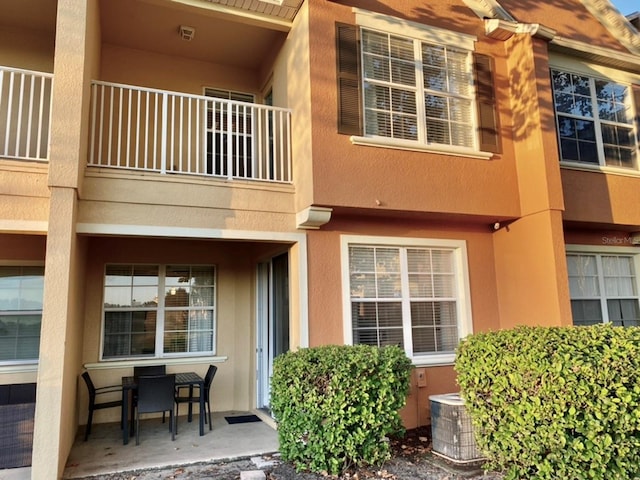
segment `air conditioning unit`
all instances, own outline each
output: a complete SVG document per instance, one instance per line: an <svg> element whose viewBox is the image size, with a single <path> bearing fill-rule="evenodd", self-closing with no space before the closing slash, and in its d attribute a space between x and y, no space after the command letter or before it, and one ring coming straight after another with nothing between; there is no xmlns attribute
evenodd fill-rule
<svg viewBox="0 0 640 480"><path fill-rule="evenodd" d="M469 463L481 461L483 457L478 448L475 440L474 431L471 419L467 412L462 399L458 393L450 393L452 394L434 395L430 396L432 441L432 452L454 463Z"/></svg>

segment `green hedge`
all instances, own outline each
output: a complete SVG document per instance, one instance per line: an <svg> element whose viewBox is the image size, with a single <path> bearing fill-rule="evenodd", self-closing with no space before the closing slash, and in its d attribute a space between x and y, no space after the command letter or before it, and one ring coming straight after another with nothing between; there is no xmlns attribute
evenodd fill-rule
<svg viewBox="0 0 640 480"><path fill-rule="evenodd" d="M404 351L397 347L376 348L364 345L350 346L327 346L304 349L279 356L275 359L271 384L271 409L278 423L280 451L284 460L292 462L298 471L309 470L337 475L354 466L369 464L381 464L390 457L389 443L384 440L388 434L402 431L402 426L398 411L404 405L408 391L411 364Z"/></svg>
<svg viewBox="0 0 640 480"><path fill-rule="evenodd" d="M640 477L640 329L599 325L592 327L545 328L539 327L520 327L516 329L473 335L462 341L457 350L456 369L461 392L475 425L478 445L488 458L488 468L505 472L506 479L593 479L620 480Z"/></svg>

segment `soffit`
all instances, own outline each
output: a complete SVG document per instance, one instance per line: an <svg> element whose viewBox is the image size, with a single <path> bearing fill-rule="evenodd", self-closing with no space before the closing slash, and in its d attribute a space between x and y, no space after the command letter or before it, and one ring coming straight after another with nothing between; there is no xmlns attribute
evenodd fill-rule
<svg viewBox="0 0 640 480"><path fill-rule="evenodd" d="M277 5L278 2L257 0L202 0L210 3L217 4L249 11L262 14L278 17L290 21L292 21L303 3L303 0L282 0L281 5Z"/></svg>
<svg viewBox="0 0 640 480"><path fill-rule="evenodd" d="M102 40L104 43L171 56L189 58L211 63L250 69L257 69L269 54L275 44L283 39L286 34L280 24L273 26L266 20L258 19L254 17L247 19L228 10L221 11L207 9L208 0L199 0L190 2L159 0L100 0L100 13ZM189 41L182 40L179 35L179 29L181 25L192 27L196 30L193 40Z"/></svg>

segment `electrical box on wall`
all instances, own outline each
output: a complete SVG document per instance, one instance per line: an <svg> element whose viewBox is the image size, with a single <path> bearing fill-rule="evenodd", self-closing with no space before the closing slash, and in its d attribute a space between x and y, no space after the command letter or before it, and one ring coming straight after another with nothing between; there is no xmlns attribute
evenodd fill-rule
<svg viewBox="0 0 640 480"><path fill-rule="evenodd" d="M417 386L420 387L426 387L427 385L426 370L424 369L418 369L416 373L417 379Z"/></svg>

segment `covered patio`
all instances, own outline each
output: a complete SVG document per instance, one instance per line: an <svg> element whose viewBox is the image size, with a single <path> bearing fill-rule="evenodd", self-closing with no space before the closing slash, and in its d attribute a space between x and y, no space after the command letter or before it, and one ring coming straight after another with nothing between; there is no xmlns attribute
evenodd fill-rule
<svg viewBox="0 0 640 480"><path fill-rule="evenodd" d="M261 412L232 412L212 412L212 431L205 425L205 436L199 436L197 414L189 424L186 415L178 418L178 433L172 442L167 423L163 424L161 419L156 417L141 421L140 436L140 444L136 446L134 437L127 445L123 445L119 423L100 424L95 426L88 441L83 442L83 431L79 432L71 451L62 477L68 479L141 469L175 466L205 462L212 462L247 457L276 452L278 448L277 432L271 418ZM260 421L230 424L225 418L254 414L259 415Z"/></svg>
<svg viewBox="0 0 640 480"><path fill-rule="evenodd" d="M269 416L260 411L247 412L230 411L226 412L212 412L212 431L206 426L204 436L199 436L198 416L194 415L193 421L189 423L185 414L178 417L178 434L172 443L167 424L158 417L141 420L140 443L137 447L133 436L128 445L123 445L121 432L119 423L107 423L94 425L89 440L84 442L84 429L79 430L65 467L63 478L70 479L115 474L120 472L153 468L160 468L210 462L219 462L232 459L253 457L277 452L279 447L275 424ZM27 480L31 478L31 468L15 468L0 471L0 478L8 480ZM257 415L260 421L230 424L224 417L236 417L246 415Z"/></svg>

